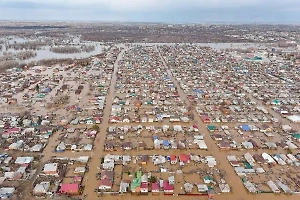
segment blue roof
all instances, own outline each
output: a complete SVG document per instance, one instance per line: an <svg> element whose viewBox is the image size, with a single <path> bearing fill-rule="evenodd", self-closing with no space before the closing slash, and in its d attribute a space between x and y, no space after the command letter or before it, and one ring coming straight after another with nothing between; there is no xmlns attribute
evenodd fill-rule
<svg viewBox="0 0 300 200"><path fill-rule="evenodd" d="M242 130L245 131L250 131L250 127L247 125L242 125Z"/></svg>
<svg viewBox="0 0 300 200"><path fill-rule="evenodd" d="M153 136L154 141L156 139L158 139L158 136Z"/></svg>
<svg viewBox="0 0 300 200"><path fill-rule="evenodd" d="M164 146L169 146L170 144L171 143L167 140L164 140L163 143Z"/></svg>
<svg viewBox="0 0 300 200"><path fill-rule="evenodd" d="M52 90L50 88L46 88L44 91L47 93L48 93Z"/></svg>
<svg viewBox="0 0 300 200"><path fill-rule="evenodd" d="M204 91L200 89L194 89L194 92L197 93L204 93Z"/></svg>

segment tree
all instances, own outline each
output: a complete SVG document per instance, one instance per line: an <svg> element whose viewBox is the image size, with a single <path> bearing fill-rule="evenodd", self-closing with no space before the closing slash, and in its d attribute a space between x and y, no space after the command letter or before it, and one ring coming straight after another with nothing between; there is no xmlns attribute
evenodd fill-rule
<svg viewBox="0 0 300 200"><path fill-rule="evenodd" d="M93 125L92 129L98 131L99 131L99 126L97 125Z"/></svg>
<svg viewBox="0 0 300 200"><path fill-rule="evenodd" d="M39 92L39 85L37 84L35 88L36 91Z"/></svg>
<svg viewBox="0 0 300 200"><path fill-rule="evenodd" d="M150 178L150 182L153 183L157 182L157 178L155 176L151 176Z"/></svg>

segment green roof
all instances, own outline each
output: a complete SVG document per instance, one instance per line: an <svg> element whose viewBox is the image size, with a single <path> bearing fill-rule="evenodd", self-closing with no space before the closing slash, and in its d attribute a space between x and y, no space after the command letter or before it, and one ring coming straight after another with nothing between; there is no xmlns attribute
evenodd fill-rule
<svg viewBox="0 0 300 200"><path fill-rule="evenodd" d="M210 176L206 176L205 175L204 180L208 180L213 181L213 180Z"/></svg>
<svg viewBox="0 0 300 200"><path fill-rule="evenodd" d="M134 190L138 187L140 187L141 181L142 180L137 178L135 179L131 182L130 188L131 186L131 190Z"/></svg>
<svg viewBox="0 0 300 200"><path fill-rule="evenodd" d="M208 125L207 127L209 131L214 131L216 128L216 126L212 125Z"/></svg>
<svg viewBox="0 0 300 200"><path fill-rule="evenodd" d="M295 133L291 135L296 139L300 139L300 134L299 133Z"/></svg>
<svg viewBox="0 0 300 200"><path fill-rule="evenodd" d="M139 180L142 176L142 171L137 171L136 176Z"/></svg>
<svg viewBox="0 0 300 200"><path fill-rule="evenodd" d="M278 104L279 103L281 102L277 99L274 99L273 102Z"/></svg>
<svg viewBox="0 0 300 200"><path fill-rule="evenodd" d="M252 167L248 162L244 162L244 166L245 164L246 169L252 169Z"/></svg>

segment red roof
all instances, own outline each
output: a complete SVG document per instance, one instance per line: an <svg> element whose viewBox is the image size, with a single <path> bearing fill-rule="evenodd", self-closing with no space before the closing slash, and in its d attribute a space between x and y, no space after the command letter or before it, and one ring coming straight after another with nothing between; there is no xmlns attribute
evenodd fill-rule
<svg viewBox="0 0 300 200"><path fill-rule="evenodd" d="M159 183L157 182L153 183L152 184L152 190L159 190Z"/></svg>
<svg viewBox="0 0 300 200"><path fill-rule="evenodd" d="M174 189L174 185L170 185L169 182L170 181L165 180L163 183L163 187L165 191L175 190Z"/></svg>
<svg viewBox="0 0 300 200"><path fill-rule="evenodd" d="M69 193L78 192L79 188L79 184L72 183L70 184L62 184L60 189L60 193Z"/></svg>
<svg viewBox="0 0 300 200"><path fill-rule="evenodd" d="M105 185L104 186L112 187L113 183L111 180L107 179L103 179L99 181L99 186Z"/></svg>
<svg viewBox="0 0 300 200"><path fill-rule="evenodd" d="M148 188L148 183L144 182L142 182L140 186L140 188Z"/></svg>
<svg viewBox="0 0 300 200"><path fill-rule="evenodd" d="M72 179L76 182L80 182L82 179L82 177L80 176L76 176Z"/></svg>
<svg viewBox="0 0 300 200"><path fill-rule="evenodd" d="M188 162L190 159L190 155L186 154L180 154L179 157L180 161L184 162Z"/></svg>
<svg viewBox="0 0 300 200"><path fill-rule="evenodd" d="M170 155L170 159L171 161L175 161L176 160L176 156L174 155Z"/></svg>

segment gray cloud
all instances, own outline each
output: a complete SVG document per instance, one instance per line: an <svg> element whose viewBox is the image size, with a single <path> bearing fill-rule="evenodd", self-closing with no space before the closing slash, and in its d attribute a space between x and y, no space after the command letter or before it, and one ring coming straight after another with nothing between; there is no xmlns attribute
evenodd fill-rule
<svg viewBox="0 0 300 200"><path fill-rule="evenodd" d="M165 22L233 22L267 22L290 23L297 23L300 19L300 0L237 0L183 0L51 0L47 1L35 0L0 0L0 19L27 20L82 20L105 21L130 21Z"/></svg>

